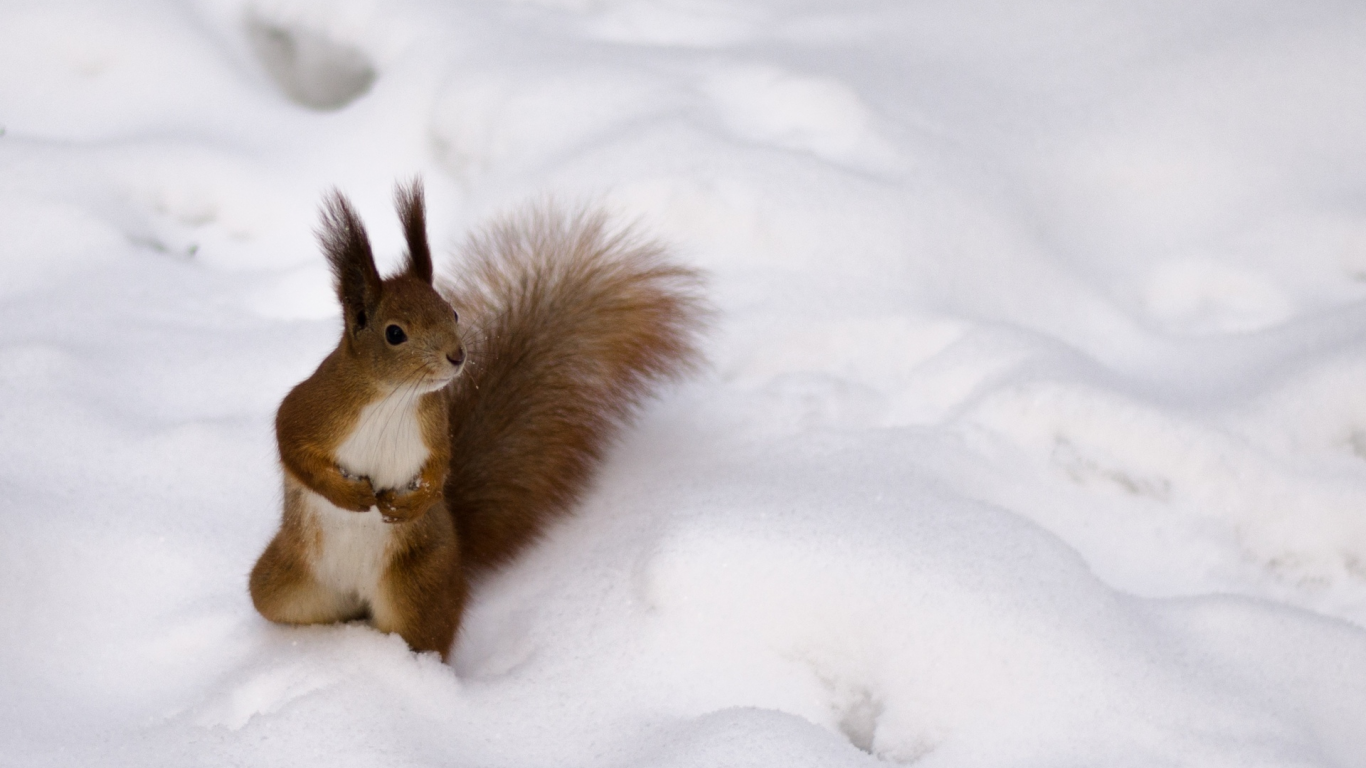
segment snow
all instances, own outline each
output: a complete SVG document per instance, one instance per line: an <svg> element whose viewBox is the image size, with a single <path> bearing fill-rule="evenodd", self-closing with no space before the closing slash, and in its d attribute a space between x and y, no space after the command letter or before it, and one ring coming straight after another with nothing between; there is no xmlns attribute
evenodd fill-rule
<svg viewBox="0 0 1366 768"><path fill-rule="evenodd" d="M1366 9L1347 2L748 2L660 0L195 0L11 1L0 10L0 764L20 765L695 766L1366 766L1366 255ZM395 265L402 240L389 202L395 180L427 181L433 242L454 245L489 216L538 197L596 201L674 244L678 258L707 270L716 308L707 375L665 393L615 449L584 506L516 564L478 587L450 666L363 625L280 628L252 611L245 576L275 527L280 507L271 418L280 399L336 342L338 309L312 233L321 196L335 184L354 198L384 265Z"/></svg>

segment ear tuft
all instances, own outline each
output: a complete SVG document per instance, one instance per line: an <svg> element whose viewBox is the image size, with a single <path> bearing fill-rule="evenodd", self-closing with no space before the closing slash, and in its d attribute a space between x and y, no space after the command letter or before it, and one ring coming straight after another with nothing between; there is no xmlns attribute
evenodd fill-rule
<svg viewBox="0 0 1366 768"><path fill-rule="evenodd" d="M348 331L354 332L363 328L379 301L382 288L382 281L375 265L367 235L363 225L348 201L340 192L333 190L328 196L323 206L321 227L317 232L331 268L338 296L343 308Z"/></svg>
<svg viewBox="0 0 1366 768"><path fill-rule="evenodd" d="M407 186L400 185L396 191L396 202L408 247L407 260L407 271L430 285L433 280L433 264L428 244L425 221L425 203L423 187L420 179L415 179Z"/></svg>

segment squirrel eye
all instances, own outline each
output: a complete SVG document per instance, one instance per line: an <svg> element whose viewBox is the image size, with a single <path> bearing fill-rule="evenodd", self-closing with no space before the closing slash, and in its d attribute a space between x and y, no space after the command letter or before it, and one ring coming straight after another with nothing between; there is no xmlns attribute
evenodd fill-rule
<svg viewBox="0 0 1366 768"><path fill-rule="evenodd" d="M386 340L392 345L398 345L406 341L408 337L404 331L399 326L391 324L387 327L385 332Z"/></svg>
<svg viewBox="0 0 1366 768"><path fill-rule="evenodd" d="M453 317L454 321L458 323L459 319L459 316L458 311L452 310Z"/></svg>

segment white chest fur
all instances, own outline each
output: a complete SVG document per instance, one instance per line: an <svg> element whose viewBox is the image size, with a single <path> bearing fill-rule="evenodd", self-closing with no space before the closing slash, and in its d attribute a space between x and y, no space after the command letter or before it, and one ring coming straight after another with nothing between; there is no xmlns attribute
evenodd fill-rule
<svg viewBox="0 0 1366 768"><path fill-rule="evenodd" d="M393 526L383 522L377 508L362 513L339 509L318 494L304 490L306 503L319 533L320 551L313 564L315 575L323 584L344 595L353 595L363 603L373 605L393 537ZM354 429L336 452L337 463L351 475L368 477L376 490L403 487L418 475L430 452L422 437L416 409L421 393L400 391L364 407Z"/></svg>
<svg viewBox="0 0 1366 768"><path fill-rule="evenodd" d="M399 488L409 483L420 471L429 454L429 450L422 436L416 408L423 392L401 389L364 407L352 432L337 450L336 457L339 464L353 475L369 477L375 490Z"/></svg>

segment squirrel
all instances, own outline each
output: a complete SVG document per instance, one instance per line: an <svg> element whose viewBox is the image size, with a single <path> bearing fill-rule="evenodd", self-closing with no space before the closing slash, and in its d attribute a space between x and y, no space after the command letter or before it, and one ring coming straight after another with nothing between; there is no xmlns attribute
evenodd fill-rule
<svg viewBox="0 0 1366 768"><path fill-rule="evenodd" d="M660 385L699 368L697 339L707 314L697 271L669 262L661 245L642 239L630 228L613 230L601 212L567 213L545 205L502 220L468 242L461 270L450 279L435 280L419 181L397 188L397 206L408 249L400 273L381 279L362 222L339 191L327 198L318 235L333 274L344 323L341 340L311 376L287 393L274 422L284 479L281 527L254 566L248 583L254 606L266 619L292 625L368 619L381 631L399 634L414 651L435 651L448 660L472 582L512 559L583 496L608 447Z"/></svg>

